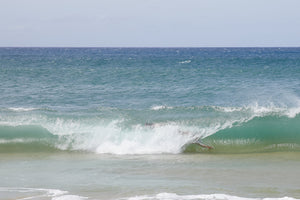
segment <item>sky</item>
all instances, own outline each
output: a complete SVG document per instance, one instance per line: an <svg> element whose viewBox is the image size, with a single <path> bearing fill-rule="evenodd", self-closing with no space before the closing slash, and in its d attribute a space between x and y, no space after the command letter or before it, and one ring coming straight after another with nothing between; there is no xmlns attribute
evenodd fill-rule
<svg viewBox="0 0 300 200"><path fill-rule="evenodd" d="M0 0L0 47L133 47L281 47L285 46L300 47L300 0Z"/></svg>

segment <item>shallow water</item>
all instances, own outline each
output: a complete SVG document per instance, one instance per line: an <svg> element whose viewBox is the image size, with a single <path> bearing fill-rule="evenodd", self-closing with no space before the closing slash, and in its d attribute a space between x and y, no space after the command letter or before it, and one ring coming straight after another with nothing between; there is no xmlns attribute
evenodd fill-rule
<svg viewBox="0 0 300 200"><path fill-rule="evenodd" d="M300 199L299 187L300 183L299 176L300 153L285 153L222 155L193 154L181 155L147 155L125 156L84 154L7 154L1 155L0 175L1 179L1 194L3 199L3 195L19 196L21 192L12 193L5 190L12 188L17 191L27 188L57 189L63 191L68 191L68 195L73 195L95 199L116 199L147 195L152 196L162 193L174 193L182 195L225 194L234 196L258 198L267 197L281 197L288 196ZM42 191L22 192L22 195L33 196Z"/></svg>

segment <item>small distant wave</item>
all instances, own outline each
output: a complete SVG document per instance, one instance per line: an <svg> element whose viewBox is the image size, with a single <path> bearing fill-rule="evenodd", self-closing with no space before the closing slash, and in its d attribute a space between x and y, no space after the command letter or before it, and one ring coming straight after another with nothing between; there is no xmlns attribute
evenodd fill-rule
<svg viewBox="0 0 300 200"><path fill-rule="evenodd" d="M236 107L216 106L202 106L180 107L175 107L163 105L153 105L150 110L162 110L167 109L176 111L181 112L193 111L206 112L210 112L233 113L238 113L251 115L252 117L259 116L271 115L286 116L290 118L293 118L300 113L300 107L277 107L273 105L265 106L261 106L256 103L257 104L253 104L245 106Z"/></svg>
<svg viewBox="0 0 300 200"><path fill-rule="evenodd" d="M30 108L16 107L10 107L12 108L8 108L8 110L19 112L24 112L29 111L38 110L38 108Z"/></svg>
<svg viewBox="0 0 300 200"><path fill-rule="evenodd" d="M229 107L215 106L210 106L217 111L222 112L226 112L230 113L235 112L248 112L253 114L253 116L261 116L273 114L274 115L283 115L293 118L298 114L300 113L300 107L285 108L283 107L277 107L273 105L267 106L259 106L256 102L256 104L240 107Z"/></svg>
<svg viewBox="0 0 300 200"><path fill-rule="evenodd" d="M23 112L38 111L54 111L53 109L45 108L41 108L25 107L11 107L7 108L0 108L0 110L4 111L9 110L7 111L19 112Z"/></svg>
<svg viewBox="0 0 300 200"><path fill-rule="evenodd" d="M118 199L121 200L298 200L296 199L291 197L273 198L268 197L264 198L253 198L241 197L224 194L210 194L204 195L206 194L194 195L179 195L175 193L158 193L160 194L152 195L147 195L139 196L124 198Z"/></svg>
<svg viewBox="0 0 300 200"><path fill-rule="evenodd" d="M193 62L190 60L183 60L185 61L181 61L178 63L183 64L187 64Z"/></svg>
<svg viewBox="0 0 300 200"><path fill-rule="evenodd" d="M172 109L173 107L162 105L155 105L151 107L151 110L159 110L168 109Z"/></svg>

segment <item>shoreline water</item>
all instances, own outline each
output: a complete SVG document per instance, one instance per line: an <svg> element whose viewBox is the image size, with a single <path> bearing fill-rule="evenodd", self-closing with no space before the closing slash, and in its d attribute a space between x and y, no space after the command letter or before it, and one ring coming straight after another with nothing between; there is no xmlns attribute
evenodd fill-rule
<svg viewBox="0 0 300 200"><path fill-rule="evenodd" d="M224 194L230 195L232 200L236 196L247 198L279 198L287 196L295 198L300 198L298 171L299 162L299 152L280 152L273 153L221 155L195 154L163 155L138 155L124 156L68 153L58 154L13 154L1 155L0 176L4 177L1 182L2 194L5 194L5 188L23 189L28 188L35 188L38 192L40 188L53 189L60 191L67 191L66 195L74 195L96 200L105 199L126 199L130 197L140 196L140 200L145 195L154 199L156 195L163 193L170 194L160 199L202 199L198 197L193 198L187 196L192 195ZM48 199L56 199L49 194ZM180 196L173 196L174 193Z"/></svg>

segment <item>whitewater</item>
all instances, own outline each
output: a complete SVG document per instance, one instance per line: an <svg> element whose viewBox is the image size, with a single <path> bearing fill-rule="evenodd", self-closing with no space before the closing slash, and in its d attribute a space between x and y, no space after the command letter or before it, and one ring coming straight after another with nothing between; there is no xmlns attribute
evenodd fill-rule
<svg viewBox="0 0 300 200"><path fill-rule="evenodd" d="M261 107L255 105L251 107L220 107L216 106L188 107L154 107L144 110L129 110L107 109L115 113L116 118L104 119L98 116L104 116L107 112L106 108L100 108L95 111L81 111L80 117L72 117L73 112L63 115L54 110L27 108L10 108L1 110L7 112L5 116L1 117L0 129L1 133L0 148L2 152L12 151L16 152L21 151L35 152L36 148L40 151L79 151L96 153L123 154L155 154L168 153L175 154L187 152L231 153L290 150L288 151L299 151L300 138L298 133L300 129L299 124L299 108L291 108ZM147 119L137 121L131 113L139 115L146 112L150 115L169 116L177 115L177 120L166 119L155 122L151 122L151 126L147 125ZM192 144L199 139L214 147L213 152ZM185 119L190 113L197 113L196 117ZM278 125L278 131L273 129Z"/></svg>
<svg viewBox="0 0 300 200"><path fill-rule="evenodd" d="M300 199L299 187L300 139L300 48L0 48L0 200L20 199L79 200L83 199L146 200L177 200L216 199L255 200L262 199L287 200Z"/></svg>

